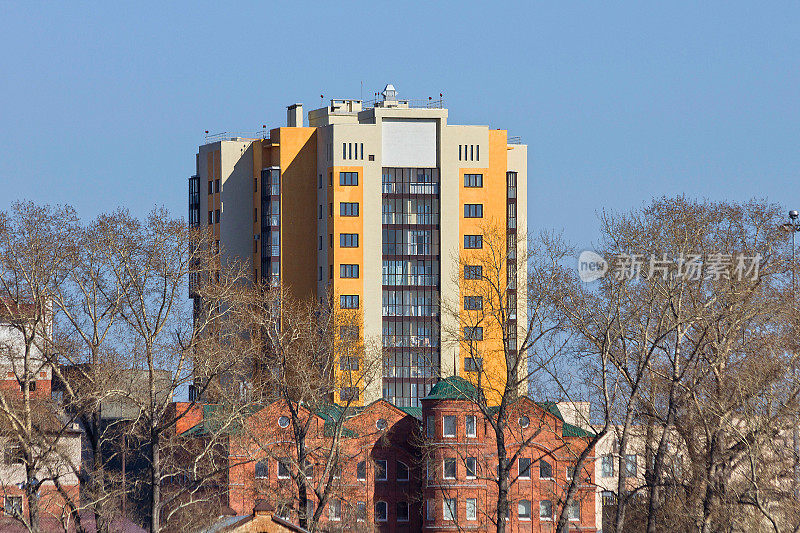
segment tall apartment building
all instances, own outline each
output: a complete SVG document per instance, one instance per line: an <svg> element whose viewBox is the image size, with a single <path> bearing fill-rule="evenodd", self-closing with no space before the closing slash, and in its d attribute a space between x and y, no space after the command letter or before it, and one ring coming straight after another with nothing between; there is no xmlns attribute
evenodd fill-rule
<svg viewBox="0 0 800 533"><path fill-rule="evenodd" d="M443 299L459 300L458 256L482 245L482 228L491 223L507 229L503 234L514 236L517 228L526 228L527 146L509 142L507 132L479 125L451 125L440 101L426 100L416 106L414 101L399 99L393 85L387 85L380 100L367 104L359 100L330 100L330 105L308 112L308 126L304 126L303 104L288 106L287 126L249 137L226 135L211 139L198 150L195 175L190 178L190 223L211 228L221 246L222 258L251 262L255 279L290 288L296 295L322 297L332 293L341 309L358 309L363 318L363 338L382 340L384 364L383 379L358 392L360 401L367 402L383 397L399 406L417 406L440 377L465 374L465 358L458 345L442 346L442 333L452 319L441 312ZM508 287L524 295L527 273L518 271ZM524 305L519 305L517 321L524 323Z"/></svg>

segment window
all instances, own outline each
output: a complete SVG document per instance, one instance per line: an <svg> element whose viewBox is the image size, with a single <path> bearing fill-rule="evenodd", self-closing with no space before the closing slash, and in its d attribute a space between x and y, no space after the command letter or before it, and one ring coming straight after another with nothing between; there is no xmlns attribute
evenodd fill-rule
<svg viewBox="0 0 800 533"><path fill-rule="evenodd" d="M263 459L255 463L255 479L263 479L268 478L268 459Z"/></svg>
<svg viewBox="0 0 800 533"><path fill-rule="evenodd" d="M456 421L457 417L453 415L445 415L443 418L443 437L456 437Z"/></svg>
<svg viewBox="0 0 800 533"><path fill-rule="evenodd" d="M340 295L340 309L359 309L359 295Z"/></svg>
<svg viewBox="0 0 800 533"><path fill-rule="evenodd" d="M23 500L21 496L6 496L4 502L4 511L7 515L12 516L18 516L22 515L23 509Z"/></svg>
<svg viewBox="0 0 800 533"><path fill-rule="evenodd" d="M474 457L466 457L465 462L466 475L467 479L473 479L477 477L477 459Z"/></svg>
<svg viewBox="0 0 800 533"><path fill-rule="evenodd" d="M483 204L464 204L464 218L483 218Z"/></svg>
<svg viewBox="0 0 800 533"><path fill-rule="evenodd" d="M343 143L343 146L342 159L347 159L347 143Z"/></svg>
<svg viewBox="0 0 800 533"><path fill-rule="evenodd" d="M340 391L340 399L343 401L357 401L359 398L359 387L342 387Z"/></svg>
<svg viewBox="0 0 800 533"><path fill-rule="evenodd" d="M340 278L359 278L359 264L340 264Z"/></svg>
<svg viewBox="0 0 800 533"><path fill-rule="evenodd" d="M213 224L213 211L208 211L208 225Z"/></svg>
<svg viewBox="0 0 800 533"><path fill-rule="evenodd" d="M379 522L384 522L388 520L388 504L384 501L379 501L375 503L375 520Z"/></svg>
<svg viewBox="0 0 800 533"><path fill-rule="evenodd" d="M318 279L319 280L321 281L323 278L323 267L321 266L319 266L319 270ZM321 238L320 239L321 241Z"/></svg>
<svg viewBox="0 0 800 533"><path fill-rule="evenodd" d="M258 212L257 208L254 208L253 213L253 221L255 224L258 220L258 216L257 212Z"/></svg>
<svg viewBox="0 0 800 533"><path fill-rule="evenodd" d="M351 370L355 371L359 370L359 358L354 356L344 356L340 358L340 370L345 371Z"/></svg>
<svg viewBox="0 0 800 533"><path fill-rule="evenodd" d="M387 460L375 460L375 479L379 481L387 481Z"/></svg>
<svg viewBox="0 0 800 533"><path fill-rule="evenodd" d="M530 479L531 475L531 458L519 458L518 463L519 474L519 478L524 479Z"/></svg>
<svg viewBox="0 0 800 533"><path fill-rule="evenodd" d="M481 310L483 307L482 296L464 296L464 310Z"/></svg>
<svg viewBox="0 0 800 533"><path fill-rule="evenodd" d="M288 416L283 415L279 417L278 422L279 427L283 428L287 428L290 424L290 420Z"/></svg>
<svg viewBox="0 0 800 533"><path fill-rule="evenodd" d="M518 424L519 422L520 427L525 428L529 427L530 423L530 420L528 416L523 415L523 416L518 419Z"/></svg>
<svg viewBox="0 0 800 533"><path fill-rule="evenodd" d="M322 174L319 174L318 181L318 188L321 189L322 189Z"/></svg>
<svg viewBox="0 0 800 533"><path fill-rule="evenodd" d="M458 158L460 162L462 159L462 145L459 144L459 147Z"/></svg>
<svg viewBox="0 0 800 533"><path fill-rule="evenodd" d="M427 416L426 426L427 428L427 435L430 439L431 438L435 437L435 417L433 416Z"/></svg>
<svg viewBox="0 0 800 533"><path fill-rule="evenodd" d="M474 149L474 145L470 145L470 161L473 161Z"/></svg>
<svg viewBox="0 0 800 533"><path fill-rule="evenodd" d="M518 503L518 516L520 520L531 520L531 501L522 499Z"/></svg>
<svg viewBox="0 0 800 533"><path fill-rule="evenodd" d="M455 520L456 516L457 504L455 498L444 498L443 517L444 521L451 521Z"/></svg>
<svg viewBox="0 0 800 533"><path fill-rule="evenodd" d="M340 186L358 186L358 172L340 172Z"/></svg>
<svg viewBox="0 0 800 533"><path fill-rule="evenodd" d="M480 161L479 151L480 145L475 145L476 156L476 160Z"/></svg>
<svg viewBox="0 0 800 533"><path fill-rule="evenodd" d="M305 459L303 463L303 471L307 479L312 479L313 477L313 464L310 460L306 459Z"/></svg>
<svg viewBox="0 0 800 533"><path fill-rule="evenodd" d="M322 220L322 204L319 204L318 207L318 219Z"/></svg>
<svg viewBox="0 0 800 533"><path fill-rule="evenodd" d="M363 155L363 147L364 147L363 143L360 143L360 155L359 159L363 160L364 156Z"/></svg>
<svg viewBox="0 0 800 533"><path fill-rule="evenodd" d="M465 360L465 372L479 372L482 367L482 357L466 357Z"/></svg>
<svg viewBox="0 0 800 533"><path fill-rule="evenodd" d="M356 202L340 202L340 216L345 217L357 217L359 214L359 204Z"/></svg>
<svg viewBox="0 0 800 533"><path fill-rule="evenodd" d="M540 503L540 520L552 520L553 508L552 501L548 500L541 500Z"/></svg>
<svg viewBox="0 0 800 533"><path fill-rule="evenodd" d="M215 224L220 222L220 209L216 209L214 213Z"/></svg>
<svg viewBox="0 0 800 533"><path fill-rule="evenodd" d="M409 481L409 469L407 465L401 461L397 461L396 464L397 474L396 476L398 481Z"/></svg>
<svg viewBox="0 0 800 533"><path fill-rule="evenodd" d="M208 183L208 193L209 195L213 194L213 180L209 180Z"/></svg>
<svg viewBox="0 0 800 533"><path fill-rule="evenodd" d="M470 341L478 341L483 340L483 327L479 326L472 327L464 327L464 339Z"/></svg>
<svg viewBox="0 0 800 533"><path fill-rule="evenodd" d="M286 479L290 477L289 459L284 457L285 458L279 458L277 464L277 477L280 479Z"/></svg>
<svg viewBox="0 0 800 533"><path fill-rule="evenodd" d="M381 431L385 430L388 426L388 421L384 418L378 418L375 424L377 429Z"/></svg>
<svg viewBox="0 0 800 533"><path fill-rule="evenodd" d="M464 174L464 187L483 187L483 174Z"/></svg>
<svg viewBox="0 0 800 533"><path fill-rule="evenodd" d="M443 475L444 479L456 479L456 458L445 458L444 461Z"/></svg>
<svg viewBox="0 0 800 533"><path fill-rule="evenodd" d="M625 455L625 477L635 477L637 474L637 457L634 453L634 455Z"/></svg>
<svg viewBox="0 0 800 533"><path fill-rule="evenodd" d="M464 280L478 280L482 278L482 265L465 265L464 270Z"/></svg>
<svg viewBox="0 0 800 533"><path fill-rule="evenodd" d="M366 503L362 501L356 502L356 517L357 521L364 521L366 518Z"/></svg>
<svg viewBox="0 0 800 533"><path fill-rule="evenodd" d="M575 500L570 500L567 507L567 516L569 520L580 521L580 502Z"/></svg>
<svg viewBox="0 0 800 533"><path fill-rule="evenodd" d="M464 235L464 249L482 249L482 235Z"/></svg>
<svg viewBox="0 0 800 533"><path fill-rule="evenodd" d="M476 437L476 417L473 415L465 415L465 429L466 437L472 437L472 438Z"/></svg>
<svg viewBox="0 0 800 533"><path fill-rule="evenodd" d="M334 521L341 521L341 500L335 499L330 502L328 508L328 516L329 520Z"/></svg>
<svg viewBox="0 0 800 533"><path fill-rule="evenodd" d="M359 326L347 325L345 326L340 326L339 336L343 340L359 340Z"/></svg>
<svg viewBox="0 0 800 533"><path fill-rule="evenodd" d="M541 458L539 462L540 476L539 474L540 479L552 479L553 475L552 466L549 462Z"/></svg>
<svg viewBox="0 0 800 533"><path fill-rule="evenodd" d="M568 481L573 479L575 474L576 465L572 464L568 464L566 470L566 480L569 480Z"/></svg>
<svg viewBox="0 0 800 533"><path fill-rule="evenodd" d="M215 193L219 193L220 191L220 179L216 179L215 182Z"/></svg>
<svg viewBox="0 0 800 533"><path fill-rule="evenodd" d="M431 521L435 520L435 500L431 499L426 500L426 516L427 520Z"/></svg>
<svg viewBox="0 0 800 533"><path fill-rule="evenodd" d="M358 247L358 240L359 234L343 233L340 236L340 247L345 248L354 248Z"/></svg>
<svg viewBox="0 0 800 533"><path fill-rule="evenodd" d="M601 459L601 477L607 478L608 477L613 477L614 473L614 457L611 455L604 455Z"/></svg>
<svg viewBox="0 0 800 533"><path fill-rule="evenodd" d="M477 520L477 498L466 498L466 520L471 521Z"/></svg>
<svg viewBox="0 0 800 533"><path fill-rule="evenodd" d="M22 452L22 449L19 444L7 444L4 449L3 454L3 459L4 463L8 465L17 464L24 464L24 456Z"/></svg>
<svg viewBox="0 0 800 533"><path fill-rule="evenodd" d="M328 216L331 217L333 216L333 203L329 203L329 212Z"/></svg>
<svg viewBox="0 0 800 533"><path fill-rule="evenodd" d="M400 522L405 522L409 521L409 504L405 501L401 501L396 504L396 508L397 520Z"/></svg>
<svg viewBox="0 0 800 533"><path fill-rule="evenodd" d="M366 479L366 463L365 461L361 461L357 463L356 470L356 476L357 480L361 480L362 481Z"/></svg>

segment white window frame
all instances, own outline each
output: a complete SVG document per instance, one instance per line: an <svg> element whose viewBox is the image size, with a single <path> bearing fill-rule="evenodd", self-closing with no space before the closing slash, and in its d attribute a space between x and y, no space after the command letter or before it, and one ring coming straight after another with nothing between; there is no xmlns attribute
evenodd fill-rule
<svg viewBox="0 0 800 533"><path fill-rule="evenodd" d="M341 500L335 499L330 501L328 507L328 519L331 521L341 521Z"/></svg>
<svg viewBox="0 0 800 533"><path fill-rule="evenodd" d="M380 500L375 503L375 522L388 522L388 502ZM384 510L384 518L379 518L377 509L380 504L383 504Z"/></svg>
<svg viewBox="0 0 800 533"><path fill-rule="evenodd" d="M443 415L443 437L457 437L457 415ZM448 419L453 419L453 433L447 433L447 427L446 420Z"/></svg>
<svg viewBox="0 0 800 533"><path fill-rule="evenodd" d="M443 498L443 521L455 521L457 517L457 498Z"/></svg>
<svg viewBox="0 0 800 533"><path fill-rule="evenodd" d="M530 480L531 478L532 458L522 457L517 460L518 468L518 479ZM521 460L528 460L529 462L527 471L527 475L523 475L523 470L521 466Z"/></svg>
<svg viewBox="0 0 800 533"><path fill-rule="evenodd" d="M455 480L457 477L457 462L455 458L443 458L443 469L442 473L443 479L450 480ZM452 461L453 466L455 470L452 477L448 476L447 471L447 465L448 461Z"/></svg>
<svg viewBox="0 0 800 533"><path fill-rule="evenodd" d="M388 481L388 461L385 459L376 459L375 462L375 481ZM384 467L383 468L383 477L378 477L378 473L381 471L377 468L378 463L383 463Z"/></svg>
<svg viewBox="0 0 800 533"><path fill-rule="evenodd" d="M276 475L277 479L290 479L291 475L291 466L289 458L284 457L280 458L276 461ZM281 474L281 465L285 465L286 469L289 472L286 474Z"/></svg>
<svg viewBox="0 0 800 533"><path fill-rule="evenodd" d="M581 521L581 510L580 501L572 499L568 504L567 514L568 520L573 521ZM577 517L573 517L572 509L577 509Z"/></svg>
<svg viewBox="0 0 800 533"><path fill-rule="evenodd" d="M517 507L518 507L517 511L518 519L521 521L532 521L532 505L531 501L526 499L522 499L517 502ZM523 503L527 503L527 518L520 513L520 509L523 505Z"/></svg>
<svg viewBox="0 0 800 533"><path fill-rule="evenodd" d="M466 479L476 479L477 477L477 469L478 471L477 462L477 458L475 457L467 457L465 460ZM469 469L467 465L470 459L475 462L474 463L474 475L470 475L469 473Z"/></svg>
<svg viewBox="0 0 800 533"><path fill-rule="evenodd" d="M399 502L397 502L397 504L398 508L401 503L405 503L407 513L405 518L401 518L399 512L397 514L397 521L400 522L408 522L410 519L410 506L407 501L403 500Z"/></svg>
<svg viewBox="0 0 800 533"><path fill-rule="evenodd" d="M539 503L539 510L540 520L545 521L552 521L553 519L553 508L552 501L550 500L541 500ZM543 516L542 511L542 507L545 502L548 502L550 505L550 512L549 517Z"/></svg>
<svg viewBox="0 0 800 533"><path fill-rule="evenodd" d="M477 521L477 498L466 498L465 512L466 520L469 521ZM470 514L470 505L472 502L472 514Z"/></svg>
<svg viewBox="0 0 800 533"><path fill-rule="evenodd" d="M474 415L465 415L465 433L466 437L471 438L477 438L477 417ZM472 420L472 430L470 433L470 426L469 421Z"/></svg>
<svg viewBox="0 0 800 533"><path fill-rule="evenodd" d="M397 472L397 481L405 482L410 480L410 470L407 464L402 461L397 460L396 463L398 464L402 464L406 469L406 477L403 478L399 477L399 473L400 469L398 467Z"/></svg>

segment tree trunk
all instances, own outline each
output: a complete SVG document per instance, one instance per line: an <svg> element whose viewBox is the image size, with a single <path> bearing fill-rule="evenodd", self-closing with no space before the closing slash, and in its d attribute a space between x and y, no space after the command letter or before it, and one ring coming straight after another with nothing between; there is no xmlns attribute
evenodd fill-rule
<svg viewBox="0 0 800 533"><path fill-rule="evenodd" d="M25 491L28 502L28 513L30 529L34 533L39 533L39 503L37 494L38 492L38 484L31 483L31 480L35 479L35 474L36 474L30 460L26 464L26 480Z"/></svg>
<svg viewBox="0 0 800 533"><path fill-rule="evenodd" d="M150 499L151 513L150 529L151 533L158 533L160 526L160 479L161 475L160 454L159 444L160 438L158 432L151 430L150 442L151 446L151 460L152 462L150 471L151 475L151 495Z"/></svg>
<svg viewBox="0 0 800 533"><path fill-rule="evenodd" d="M507 451L505 445L502 429L497 428L496 432L498 456L498 487L497 512L497 522L496 533L506 533L506 518L508 514L509 477L507 457Z"/></svg>
<svg viewBox="0 0 800 533"><path fill-rule="evenodd" d="M625 510L627 502L626 489L626 478L625 476L627 468L626 453L629 434L629 429L633 419L634 413L632 409L627 409L625 420L619 446L619 467L617 489L617 505L614 524L614 531L622 533L624 525L625 515Z"/></svg>

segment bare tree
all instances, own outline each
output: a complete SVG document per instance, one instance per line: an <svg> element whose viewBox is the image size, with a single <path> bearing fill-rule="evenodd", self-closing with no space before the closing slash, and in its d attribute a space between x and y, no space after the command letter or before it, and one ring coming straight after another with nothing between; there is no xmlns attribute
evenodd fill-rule
<svg viewBox="0 0 800 533"><path fill-rule="evenodd" d="M239 322L249 324L249 337L253 342L253 365L255 373L252 404L261 407L277 402L285 409L292 431L291 450L274 446L273 431L258 425L246 425L246 447L252 449L255 455L285 461L293 482L293 496L275 495L288 508L297 510L301 526L316 532L323 513L331 499L342 497L338 472L349 459L343 441L350 435L345 423L361 404L360 393L377 376L380 358L373 354L373 343L363 338L362 318L359 312L334 308L331 297L319 301L315 298L298 299L286 288L254 284L245 294L239 312ZM316 425L322 417L325 421L324 435L320 435Z"/></svg>
<svg viewBox="0 0 800 533"><path fill-rule="evenodd" d="M73 209L66 207L37 206L28 202L14 204L10 213L0 213L0 315L9 332L2 338L4 363L9 366L19 386L0 393L0 421L8 447L17 450L25 471L22 486L28 505L27 516L17 512L15 516L29 531L38 531L40 526L40 510L39 491L47 481L60 488L58 477L64 474L63 469L53 467L62 458L59 453L65 433L71 429L72 422L56 409L49 397L35 390L36 379L43 371L47 376L54 366L54 352L49 342L52 338L52 294L61 283L75 249L74 231L76 219ZM80 528L79 502L75 496L62 491L69 511L76 524Z"/></svg>
<svg viewBox="0 0 800 533"><path fill-rule="evenodd" d="M562 263L570 251L558 238L545 234L529 241L524 236L506 232L505 228L489 224L483 227L482 249L463 251L458 259L459 269L456 282L460 289L458 301L445 301L442 314L449 318L450 328L444 332L447 344L455 347L463 359L466 378L476 391L462 391L490 426L494 435L493 459L496 463L497 476L490 479L498 486L496 507L491 517L498 532L506 531L510 490L516 478L511 468L544 432L556 433L543 419L538 427L524 435L510 422L519 398L534 388L539 394L571 398L574 393L561 365L569 350L569 338L565 317L560 308L557 289L565 283L565 268ZM572 460L577 472L585 468L596 435L590 432L581 444L561 438L560 450ZM568 484L558 496L561 522L567 519L564 510L577 493L580 476L573 476L574 482Z"/></svg>

